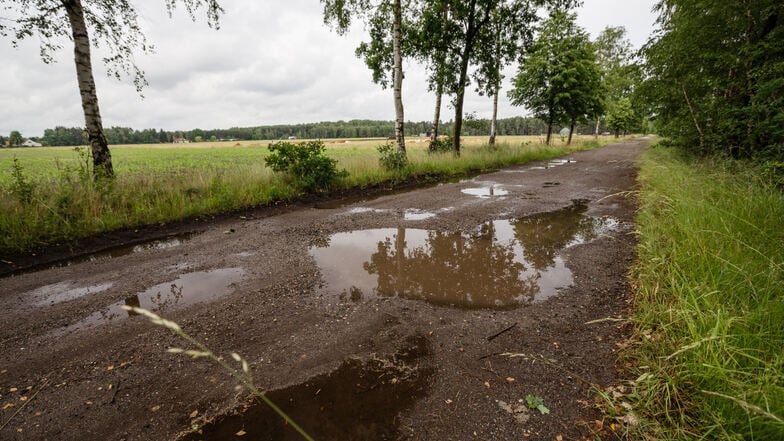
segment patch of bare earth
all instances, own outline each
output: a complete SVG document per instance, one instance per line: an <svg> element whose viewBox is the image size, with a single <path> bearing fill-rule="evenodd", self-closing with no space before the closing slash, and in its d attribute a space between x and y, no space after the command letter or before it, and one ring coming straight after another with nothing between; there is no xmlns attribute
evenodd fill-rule
<svg viewBox="0 0 784 441"><path fill-rule="evenodd" d="M164 350L185 344L168 331L124 312L123 303L154 309L224 356L235 350L248 360L257 383L316 439L511 440L580 439L598 429L591 387L605 387L617 379L615 345L625 337L617 322L602 319L624 316L630 289L625 278L633 257L633 203L624 194L636 184L635 160L648 143L643 139L574 154L557 161L524 165L454 183L362 201L239 215L202 226L200 234L172 237L0 279L0 438L4 440L88 440L234 439L297 439L295 432L234 388L236 382L211 362L172 355ZM549 415L527 407L526 395L541 397Z"/></svg>

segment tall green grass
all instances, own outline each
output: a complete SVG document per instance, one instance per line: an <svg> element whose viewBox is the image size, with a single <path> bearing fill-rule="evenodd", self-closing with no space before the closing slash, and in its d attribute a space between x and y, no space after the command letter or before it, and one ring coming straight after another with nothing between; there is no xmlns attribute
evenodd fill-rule
<svg viewBox="0 0 784 441"><path fill-rule="evenodd" d="M640 177L642 186L639 230L638 263L633 276L637 287L635 320L639 327L641 343L629 352L641 371L632 398L635 411L641 418L636 435L645 439L784 440L784 193L761 180L753 165L729 162L686 160L670 149L652 148L644 155Z"/></svg>
<svg viewBox="0 0 784 441"><path fill-rule="evenodd" d="M303 192L265 166L264 158L269 152L266 143L238 147L192 148L161 146L112 148L116 177L112 182L93 182L88 171L89 159L67 148L0 150L0 253L22 252L36 247L84 237L107 231L174 221L209 214L213 214L302 197ZM561 145L547 147L531 141L501 144L494 148L468 142L460 158L447 154L428 155L425 143L411 145L408 150L410 163L403 171L388 171L380 167L375 147L380 141L327 145L327 155L338 160L338 167L350 173L332 189L360 188L379 183L393 184L409 179L436 179L560 156L574 151L597 147L591 138L568 147ZM14 175L12 159L17 158L21 174ZM20 194L19 188L32 190L29 195Z"/></svg>

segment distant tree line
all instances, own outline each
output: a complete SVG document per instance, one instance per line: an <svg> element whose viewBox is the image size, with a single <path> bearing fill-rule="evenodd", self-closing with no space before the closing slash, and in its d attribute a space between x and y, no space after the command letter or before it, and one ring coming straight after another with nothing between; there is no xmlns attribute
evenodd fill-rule
<svg viewBox="0 0 784 441"><path fill-rule="evenodd" d="M210 130L196 129L185 131L169 131L162 129L146 129L140 130L124 127L115 127L105 128L104 132L109 145L171 143L176 137L193 142L228 140L273 140L286 139L291 136L301 139L364 138L386 138L394 135L394 121L352 120L342 121L248 127L235 127L227 129L214 129ZM29 138L47 146L79 146L88 144L88 137L85 128L58 126L52 129L45 129L43 137ZM496 120L496 130L499 136L530 135L544 134L547 129L546 125L541 119L526 117L515 117ZM468 114L462 129L463 136L479 136L487 134L490 126L490 120L476 118ZM405 126L406 136L430 135L432 121L420 122L407 122ZM591 124L577 125L575 132L586 134L594 132ZM442 124L446 134L451 132L454 124L450 121ZM0 136L3 147L7 138Z"/></svg>

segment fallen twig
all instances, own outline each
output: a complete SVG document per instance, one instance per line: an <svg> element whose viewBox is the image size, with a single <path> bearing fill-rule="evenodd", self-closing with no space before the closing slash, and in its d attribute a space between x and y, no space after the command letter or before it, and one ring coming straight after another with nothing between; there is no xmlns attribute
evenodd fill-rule
<svg viewBox="0 0 784 441"><path fill-rule="evenodd" d="M491 341L506 332L512 329L518 325L517 321L515 323L508 327L488 337L487 336L487 341Z"/></svg>

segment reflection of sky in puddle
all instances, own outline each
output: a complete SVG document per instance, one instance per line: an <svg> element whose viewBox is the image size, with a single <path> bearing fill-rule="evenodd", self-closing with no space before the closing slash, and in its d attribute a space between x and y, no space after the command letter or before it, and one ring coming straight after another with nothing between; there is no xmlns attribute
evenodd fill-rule
<svg viewBox="0 0 784 441"><path fill-rule="evenodd" d="M194 272L182 275L173 281L156 285L144 291L108 306L95 312L78 322L63 329L62 333L85 328L104 322L128 317L134 314L121 309L124 305L140 307L159 313L201 302L208 301L227 294L233 291L235 283L239 282L245 272L240 268L226 268L209 271Z"/></svg>
<svg viewBox="0 0 784 441"><path fill-rule="evenodd" d="M508 191L502 187L493 185L490 186L462 189L461 192L468 195L475 196L482 198L487 198L495 196L504 196L508 195Z"/></svg>
<svg viewBox="0 0 784 441"><path fill-rule="evenodd" d="M404 213L403 217L405 221L406 220L414 221L430 219L436 216L436 214L431 212L423 211L416 209L407 209Z"/></svg>
<svg viewBox="0 0 784 441"><path fill-rule="evenodd" d="M355 207L347 211L349 214L353 214L370 213L370 212L375 213L382 213L388 210L365 207Z"/></svg>
<svg viewBox="0 0 784 441"><path fill-rule="evenodd" d="M89 294L99 293L109 289L114 285L111 282L89 286L79 287L75 287L73 282L68 281L47 285L24 294L36 300L35 306L47 306L79 298Z"/></svg>
<svg viewBox="0 0 784 441"><path fill-rule="evenodd" d="M583 215L588 207L578 203L562 210L530 216L516 220L501 220L485 223L469 234L404 228L363 230L336 234L330 237L327 245L312 247L310 251L320 268L328 291L344 296L350 292L353 301L365 295L394 296L427 301L431 303L469 308L511 308L524 303L544 300L573 283L572 275L560 254L565 248L591 240L614 227L613 220L593 218Z"/></svg>

